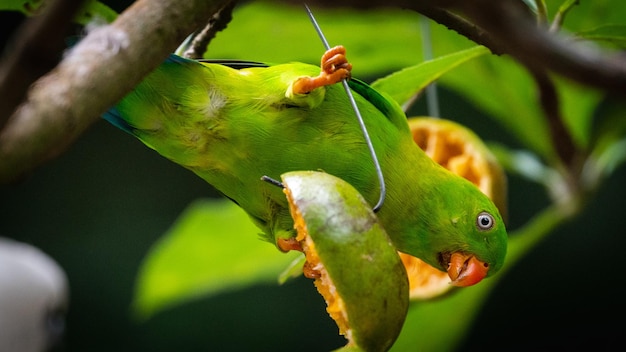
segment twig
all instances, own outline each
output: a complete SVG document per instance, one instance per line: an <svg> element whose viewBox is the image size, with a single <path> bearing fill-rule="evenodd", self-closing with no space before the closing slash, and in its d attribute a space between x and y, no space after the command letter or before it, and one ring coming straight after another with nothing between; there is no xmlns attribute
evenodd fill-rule
<svg viewBox="0 0 626 352"><path fill-rule="evenodd" d="M561 183L547 183L549 192L556 203L561 205L569 203L578 198L583 190L580 176L587 156L587 152L580 149L576 144L569 130L565 125L561 110L561 104L557 90L551 77L544 71L531 70L530 72L536 82L540 105L548 123L548 129L550 133L552 146L559 159L556 165L559 172Z"/></svg>
<svg viewBox="0 0 626 352"><path fill-rule="evenodd" d="M545 71L531 70L530 72L537 84L538 96L540 104L547 119L553 147L561 161L566 165L570 166L574 159L577 153L577 148L570 133L564 124L562 115L560 109L560 103L558 94L555 85L551 78L547 75Z"/></svg>
<svg viewBox="0 0 626 352"><path fill-rule="evenodd" d="M65 149L70 144L105 111L131 90L142 78L163 61L187 35L199 27L214 13L225 4L227 0L192 0L188 1L166 0L139 0L118 17L113 24L95 29L73 48L56 68L36 82L29 92L26 101L18 108L0 133L0 184L14 180Z"/></svg>
<svg viewBox="0 0 626 352"><path fill-rule="evenodd" d="M236 1L230 1L225 4L225 6L212 16L206 26L198 33L194 36L189 48L183 52L183 56L192 59L201 59L206 51L210 42L216 35L219 32L226 28L228 24L232 19L232 12L236 4Z"/></svg>
<svg viewBox="0 0 626 352"><path fill-rule="evenodd" d="M553 21L550 27L550 32L558 32L562 25L566 15L572 8L573 6L578 5L579 1L577 0L570 0L563 3L559 8L557 12L554 17Z"/></svg>
<svg viewBox="0 0 626 352"><path fill-rule="evenodd" d="M547 25L549 21L547 8L545 2L545 0L535 0L535 4L537 8L537 24L541 26L543 26Z"/></svg>
<svg viewBox="0 0 626 352"><path fill-rule="evenodd" d="M415 4L413 8L418 12L440 24L462 35L478 44L482 45L490 49L491 52L496 55L500 55L505 53L503 48L497 44L489 34L481 28L475 24L470 22L466 19L446 9L426 4Z"/></svg>

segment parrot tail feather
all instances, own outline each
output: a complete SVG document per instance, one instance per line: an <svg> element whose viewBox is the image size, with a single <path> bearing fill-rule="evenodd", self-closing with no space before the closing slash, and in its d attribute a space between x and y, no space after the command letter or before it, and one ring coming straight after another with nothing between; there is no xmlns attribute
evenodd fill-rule
<svg viewBox="0 0 626 352"><path fill-rule="evenodd" d="M118 128L132 135L134 130L132 126L128 122L124 120L119 111L115 106L103 114L102 117Z"/></svg>

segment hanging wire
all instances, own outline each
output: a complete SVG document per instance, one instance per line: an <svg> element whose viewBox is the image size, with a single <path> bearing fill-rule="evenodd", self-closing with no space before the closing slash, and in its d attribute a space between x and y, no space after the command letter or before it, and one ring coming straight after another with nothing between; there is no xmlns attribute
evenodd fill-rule
<svg viewBox="0 0 626 352"><path fill-rule="evenodd" d="M424 61L433 60L432 45L432 36L431 36L429 19L424 16L420 16L419 21L423 45ZM428 115L434 117L440 118L440 112L438 95L436 83L431 83L426 88L426 93L425 91Z"/></svg>
<svg viewBox="0 0 626 352"><path fill-rule="evenodd" d="M347 95L354 110L372 159L375 167L380 186L380 193L378 202L373 208L373 212L378 212L383 205L386 194L386 189L384 177L381 167L366 127L359 109L350 89L347 79L342 79L342 83ZM324 35L313 14L308 6L304 4L308 15L326 50L330 50L330 46Z"/></svg>

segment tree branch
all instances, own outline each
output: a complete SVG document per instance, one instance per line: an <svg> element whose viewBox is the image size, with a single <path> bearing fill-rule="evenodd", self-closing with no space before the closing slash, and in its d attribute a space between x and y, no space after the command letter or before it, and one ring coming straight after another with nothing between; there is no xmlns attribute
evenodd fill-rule
<svg viewBox="0 0 626 352"><path fill-rule="evenodd" d="M110 25L96 28L71 50L56 68L36 82L29 92L26 101L15 111L0 134L0 183L6 183L18 178L44 161L59 154L104 112L132 89L147 74L161 63L187 35L197 29L225 4L227 0L192 0L188 1L166 0L138 0Z"/></svg>
<svg viewBox="0 0 626 352"><path fill-rule="evenodd" d="M596 47L574 41L564 36L551 33L544 28L538 27L520 8L519 3L512 1L473 0L475 1L457 1L459 8L475 23L488 32L496 43L503 48L504 52L512 56L532 70L548 70L583 84L601 89L622 96L626 95L626 57L619 54L611 54Z"/></svg>

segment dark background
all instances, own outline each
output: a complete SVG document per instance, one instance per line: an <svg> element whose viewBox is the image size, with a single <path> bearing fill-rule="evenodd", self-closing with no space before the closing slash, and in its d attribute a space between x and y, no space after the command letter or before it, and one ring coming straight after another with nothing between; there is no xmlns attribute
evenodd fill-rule
<svg viewBox="0 0 626 352"><path fill-rule="evenodd" d="M164 312L144 323L136 323L131 318L129 307L139 264L151 245L171 224L188 203L197 198L215 196L210 186L190 172L164 159L128 135L101 121L88 130L65 154L38 169L16 185L0 186L0 235L31 243L52 256L66 270L71 286L71 300L65 341L59 349L63 351L321 351L339 347L342 343L335 326L325 312L325 304L309 280L299 279L285 285L256 287L203 300ZM580 216L559 228L513 268L492 293L461 350L465 351L506 350L578 350L584 344L591 344L593 350L612 350L620 346L625 327L625 290L622 276L626 231L626 167L621 167L602 187ZM541 186L509 176L510 229L515 230L549 203ZM441 90L442 116L464 116L464 122L486 140L514 144L511 138L495 124L451 92ZM422 102L413 114L425 114ZM6 27L11 23L4 14L0 18Z"/></svg>

